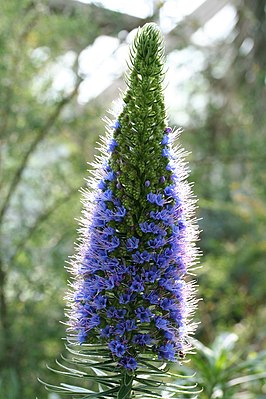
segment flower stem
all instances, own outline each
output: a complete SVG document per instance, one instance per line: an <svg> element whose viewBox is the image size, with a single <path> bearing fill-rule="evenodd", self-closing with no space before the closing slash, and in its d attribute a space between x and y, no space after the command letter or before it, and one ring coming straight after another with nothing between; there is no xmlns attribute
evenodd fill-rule
<svg viewBox="0 0 266 399"><path fill-rule="evenodd" d="M131 393L132 395L132 386L134 378L134 375L126 372L123 375L121 382L120 388L117 395L117 399L130 399L132 398Z"/></svg>

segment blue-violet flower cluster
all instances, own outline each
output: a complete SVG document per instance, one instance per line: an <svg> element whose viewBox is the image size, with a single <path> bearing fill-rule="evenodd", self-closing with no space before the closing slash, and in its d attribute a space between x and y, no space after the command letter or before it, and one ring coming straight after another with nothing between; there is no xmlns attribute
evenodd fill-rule
<svg viewBox="0 0 266 399"><path fill-rule="evenodd" d="M190 320L195 304L193 285L186 276L196 260L197 250L194 243L197 238L197 230L193 216L194 199L189 185L186 180L187 172L183 159L183 152L172 145L178 133L167 127L160 87L162 66L159 56L155 59L157 67L146 71L147 58L143 49L138 42L139 48L135 58L137 67L132 66L131 84L124 100L122 112L114 122L109 121L108 138L102 145L102 154L95 163L89 190L84 190L84 207L81 231L82 237L76 254L72 261L73 282L69 300L71 305L69 312L70 328L79 343L101 343L107 347L111 357L122 368L133 371L141 364L142 355L148 353L162 360L172 361L182 358L188 347L188 337L194 327ZM152 85L158 86L157 93ZM145 116L148 111L151 117Z"/></svg>

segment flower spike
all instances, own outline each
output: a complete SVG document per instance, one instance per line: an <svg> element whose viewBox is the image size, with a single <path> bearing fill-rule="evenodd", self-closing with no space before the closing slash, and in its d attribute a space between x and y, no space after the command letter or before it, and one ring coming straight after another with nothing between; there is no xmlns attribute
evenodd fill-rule
<svg viewBox="0 0 266 399"><path fill-rule="evenodd" d="M188 337L195 327L191 320L195 308L194 285L186 278L197 257L195 242L197 238L197 228L193 214L194 199L186 179L188 173L184 163L182 150L174 148L173 143L180 132L173 132L167 124L162 85L164 73L164 46L160 32L155 24L151 23L139 29L130 52L130 72L127 78L128 88L124 96L122 111L107 128L109 135L106 143L102 148L102 156L94 171L90 189L85 191L82 225L82 236L75 256L72 261L71 271L74 277L69 295L69 335L72 342L80 344L81 351L89 356L96 354L98 348L104 371L111 372L116 370L120 379L117 385L117 379L108 386L112 390L103 397L129 398L138 397L138 392L147 392L147 383L138 381L138 373L149 375L148 362L155 362L151 367L153 373L161 375L168 370L154 365L181 360L190 348ZM151 382L150 397L159 395L159 386Z"/></svg>

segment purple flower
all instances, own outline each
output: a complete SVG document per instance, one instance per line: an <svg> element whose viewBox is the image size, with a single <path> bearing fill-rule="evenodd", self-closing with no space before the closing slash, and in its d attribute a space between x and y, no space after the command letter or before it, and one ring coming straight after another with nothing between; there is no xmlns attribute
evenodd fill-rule
<svg viewBox="0 0 266 399"><path fill-rule="evenodd" d="M153 304L155 305L159 304L159 294L156 292L153 291L151 292L146 296L144 297L151 303L149 304Z"/></svg>
<svg viewBox="0 0 266 399"><path fill-rule="evenodd" d="M116 120L111 127L115 129L117 129L121 127L121 126L118 120Z"/></svg>
<svg viewBox="0 0 266 399"><path fill-rule="evenodd" d="M105 190L107 186L105 181L104 180L100 180L100 182L98 184L98 188L101 190Z"/></svg>
<svg viewBox="0 0 266 399"><path fill-rule="evenodd" d="M150 182L151 181L147 180L145 182L145 187L149 187L150 186Z"/></svg>
<svg viewBox="0 0 266 399"><path fill-rule="evenodd" d="M151 341L151 339L150 334L136 334L133 338L133 343L134 343L141 346L150 345Z"/></svg>
<svg viewBox="0 0 266 399"><path fill-rule="evenodd" d="M169 196L173 196L174 192L174 188L175 189L173 185L169 185L171 186L167 186L164 190L165 195L169 197Z"/></svg>
<svg viewBox="0 0 266 399"><path fill-rule="evenodd" d="M102 295L99 295L94 299L94 303L96 307L96 309L104 309L106 307L107 303L107 297L106 297Z"/></svg>
<svg viewBox="0 0 266 399"><path fill-rule="evenodd" d="M127 348L123 343L118 340L112 340L108 345L112 353L118 357L122 357L125 353Z"/></svg>
<svg viewBox="0 0 266 399"><path fill-rule="evenodd" d="M155 321L155 324L158 329L167 330L168 326L169 323L167 319L165 319L162 317L158 316Z"/></svg>
<svg viewBox="0 0 266 399"><path fill-rule="evenodd" d="M147 195L147 199L151 204L152 202L152 204L156 202L157 195L151 192L148 194Z"/></svg>
<svg viewBox="0 0 266 399"><path fill-rule="evenodd" d="M147 193L147 199L150 203L154 204L154 203L158 205L159 206L163 206L164 204L164 200L161 194L157 194L159 195L153 193L149 193L148 195Z"/></svg>
<svg viewBox="0 0 266 399"><path fill-rule="evenodd" d="M142 292L144 291L144 287L143 282L140 276L137 275L132 282L130 286L130 290L134 291L135 292Z"/></svg>
<svg viewBox="0 0 266 399"><path fill-rule="evenodd" d="M160 359L164 359L174 361L175 359L175 348L173 344L169 343L160 346L158 352L158 358Z"/></svg>
<svg viewBox="0 0 266 399"><path fill-rule="evenodd" d="M126 214L126 208L124 206L120 206L116 208L118 209L117 210L115 214L114 219L117 221L121 221L121 220Z"/></svg>
<svg viewBox="0 0 266 399"><path fill-rule="evenodd" d="M131 294L127 293L124 293L120 295L119 298L119 303L122 304L126 304L130 302L132 297L131 298Z"/></svg>
<svg viewBox="0 0 266 399"><path fill-rule="evenodd" d="M147 308L145 308L142 306L138 308L135 311L136 314L138 319L139 319L141 323L148 322L150 322L150 319L152 315L151 311Z"/></svg>
<svg viewBox="0 0 266 399"><path fill-rule="evenodd" d="M167 157L167 159L170 155L170 153L168 149L167 148L163 148L162 152L162 156L165 157Z"/></svg>
<svg viewBox="0 0 266 399"><path fill-rule="evenodd" d="M120 241L118 237L114 236L112 237L110 242L108 242L107 247L107 251L112 251L114 250L120 245Z"/></svg>
<svg viewBox="0 0 266 399"><path fill-rule="evenodd" d="M139 239L135 238L136 237L132 237L128 239L126 243L126 248L130 251L134 250L132 249L137 249L139 244Z"/></svg>
<svg viewBox="0 0 266 399"><path fill-rule="evenodd" d="M113 332L113 327L112 327L108 325L105 328L101 329L100 334L101 337L104 338L109 338L110 336Z"/></svg>
<svg viewBox="0 0 266 399"><path fill-rule="evenodd" d="M105 180L110 181L111 181L115 180L116 176L114 172L112 171L108 172L108 173L105 178Z"/></svg>
<svg viewBox="0 0 266 399"><path fill-rule="evenodd" d="M169 136L166 134L165 134L162 141L161 142L162 145L165 145L169 144Z"/></svg>
<svg viewBox="0 0 266 399"><path fill-rule="evenodd" d="M172 299L164 298L160 303L161 308L164 310L174 310L178 307L177 306L176 302Z"/></svg>
<svg viewBox="0 0 266 399"><path fill-rule="evenodd" d="M108 152L113 152L118 145L117 141L114 139L113 138L109 144L108 148Z"/></svg>
<svg viewBox="0 0 266 399"><path fill-rule="evenodd" d="M165 127L165 133L169 134L169 133L173 132L172 131L171 127L167 127L166 129Z"/></svg>
<svg viewBox="0 0 266 399"><path fill-rule="evenodd" d="M132 357L123 357L118 363L126 369L132 371L136 369L138 365L136 359Z"/></svg>
<svg viewBox="0 0 266 399"><path fill-rule="evenodd" d="M135 319L127 319L125 322L125 330L128 331L132 331L137 329L136 323Z"/></svg>

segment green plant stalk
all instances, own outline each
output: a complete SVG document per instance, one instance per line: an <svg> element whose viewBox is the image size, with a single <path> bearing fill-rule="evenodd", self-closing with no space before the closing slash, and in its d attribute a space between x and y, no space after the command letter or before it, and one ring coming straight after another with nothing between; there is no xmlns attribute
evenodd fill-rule
<svg viewBox="0 0 266 399"><path fill-rule="evenodd" d="M134 379L134 375L130 374L129 374L126 372L124 372L121 381L120 388L117 395L117 399L131 399L132 397L131 392L132 394L132 386Z"/></svg>

